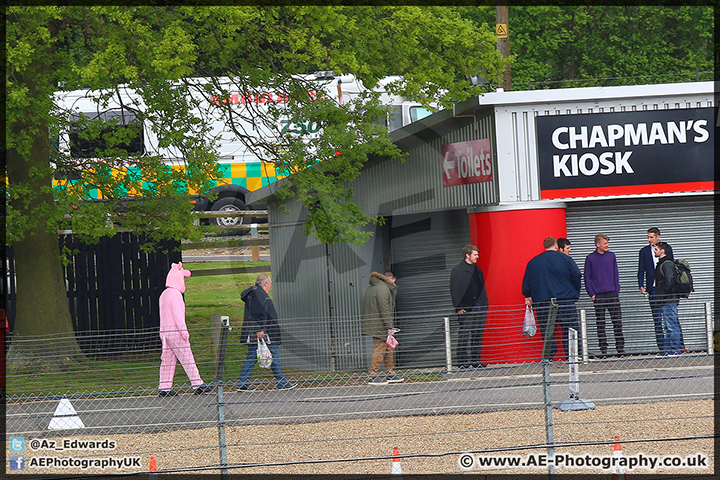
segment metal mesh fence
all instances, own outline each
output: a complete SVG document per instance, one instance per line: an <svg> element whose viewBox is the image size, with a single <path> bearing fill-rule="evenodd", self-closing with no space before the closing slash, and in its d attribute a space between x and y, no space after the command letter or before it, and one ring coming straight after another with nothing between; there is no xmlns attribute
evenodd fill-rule
<svg viewBox="0 0 720 480"><path fill-rule="evenodd" d="M423 312L423 331L413 331L413 315L398 313L397 374L403 382L370 384L369 366L372 344L356 327L345 329L343 346L320 333L329 330L315 327L323 321L357 325L360 319L284 319L309 334L301 343L286 335L279 349L285 377L298 388L280 389L272 371L255 366L248 384L254 390L237 391L235 386L248 350L238 337L239 325L191 330L192 352L203 381L213 390L197 395L181 365L177 365L172 397L158 397L159 350L157 329L135 332L134 345L147 345L129 352L71 357L76 339L101 343L126 332L107 332L103 337L83 335L12 340L12 349L43 352L43 346L52 344L60 358L23 358L26 363L66 364L66 368L26 374L23 363L12 354L8 358L6 417L9 456L23 456L25 470L37 473L147 472L152 465L160 471L227 471L233 473L386 473L400 460L405 473L547 473L548 465L482 464L497 459L528 461L532 454L561 459L563 455L613 456L614 436L620 436L626 451L647 454L705 455L706 466L667 467L639 473L713 473L713 392L712 303L699 297L681 301L680 316L687 353L674 357L659 357L647 301L623 304L623 322L627 356L599 357L593 311L580 305L584 326L579 333L588 350L575 363L566 361L561 348L554 362L541 361L541 334L529 340L521 334L524 306L492 307L488 314L481 357L485 367L462 368L457 365L457 321L447 312ZM351 354L365 359L361 368L337 368L354 362L327 362L327 356L343 354L344 343L352 344ZM557 473L610 473L603 465L582 467L558 464ZM293 358L317 358L315 369L293 367ZM470 466L462 464L463 453L472 459ZM399 447L399 456L392 457L393 447ZM612 345L612 327L607 330Z"/></svg>

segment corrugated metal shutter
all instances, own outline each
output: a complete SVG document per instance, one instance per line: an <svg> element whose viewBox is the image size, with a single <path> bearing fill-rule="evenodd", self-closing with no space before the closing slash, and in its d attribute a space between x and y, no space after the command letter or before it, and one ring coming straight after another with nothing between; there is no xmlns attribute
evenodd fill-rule
<svg viewBox="0 0 720 480"><path fill-rule="evenodd" d="M334 244L328 247L329 261L328 270L331 312L333 364L331 369L343 371L364 370L368 367L372 349L370 338L361 335L362 300L369 283L369 278L372 271L383 272L382 257L381 233L372 225L367 228L375 233L364 245L349 245L341 243Z"/></svg>
<svg viewBox="0 0 720 480"><path fill-rule="evenodd" d="M402 332L397 336L400 343L396 352L396 362L400 368L444 364L444 334L443 317L453 313L449 289L450 270L462 260L462 248L470 242L468 213L464 210L451 210L442 212L396 216L391 219L391 240L392 264L398 279L397 311L399 316L397 323Z"/></svg>
<svg viewBox="0 0 720 480"><path fill-rule="evenodd" d="M657 351L654 335L653 323L647 298L639 293L637 275L639 250L647 244L647 228L658 227L661 232L661 239L672 246L675 258L683 258L689 261L694 279L695 291L689 299L680 301L679 316L686 346L690 350L706 349L705 302L712 302L714 293L714 253L715 247L713 198L709 197L673 197L615 200L569 203L566 210L568 237L572 243L572 255L582 272L584 265L585 257L595 249L594 238L596 234L606 234L610 239L610 250L616 254L619 267L625 348L629 353L648 353ZM588 322L588 344L591 354L598 353L594 308L583 287L578 307L586 309ZM607 334L612 354L614 344L612 329L608 318Z"/></svg>
<svg viewBox="0 0 720 480"><path fill-rule="evenodd" d="M282 362L289 367L304 369L331 369L331 358L328 352L327 342L323 343L320 339L329 339L330 335L327 260L327 252L326 245L304 235L302 226L292 225L279 227L270 225L270 246L273 256L271 267L273 282L273 300L277 310L283 339L282 352Z"/></svg>

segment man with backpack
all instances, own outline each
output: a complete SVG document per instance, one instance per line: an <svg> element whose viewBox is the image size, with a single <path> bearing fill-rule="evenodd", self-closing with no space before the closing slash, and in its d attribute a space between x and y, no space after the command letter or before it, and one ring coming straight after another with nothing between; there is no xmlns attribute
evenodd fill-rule
<svg viewBox="0 0 720 480"><path fill-rule="evenodd" d="M665 242L657 242L654 246L654 253L658 260L655 272L655 287L657 299L661 314L665 338L662 356L679 356L682 351L682 337L678 315L678 307L680 295L675 292L678 280L675 263L667 254L670 250L670 246Z"/></svg>

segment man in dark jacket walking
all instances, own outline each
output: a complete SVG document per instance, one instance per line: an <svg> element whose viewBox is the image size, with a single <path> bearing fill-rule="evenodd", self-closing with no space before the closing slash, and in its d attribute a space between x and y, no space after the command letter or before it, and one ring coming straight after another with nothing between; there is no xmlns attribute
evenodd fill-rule
<svg viewBox="0 0 720 480"><path fill-rule="evenodd" d="M272 281L268 275L263 274L257 277L256 284L248 288L241 293L241 299L245 304L243 324L240 335L241 341L248 343L248 355L241 369L240 377L237 382L237 391L250 391L256 389L246 384L252 373L254 367L257 362L257 351L259 340L263 338L272 355L271 369L277 382L277 389L294 389L298 384L290 384L282 371L279 346L282 342L280 330L277 320L278 316L273 303L268 294L272 286Z"/></svg>
<svg viewBox="0 0 720 480"><path fill-rule="evenodd" d="M374 346L369 373L370 377L369 384L374 385L379 385L402 382L405 378L395 373L394 356L394 351L386 342L388 334L392 333L394 327L395 303L397 288L395 284L396 278L392 271L387 271L383 274L372 271L369 282L369 286L365 292L362 305L363 318L361 325L362 334L372 337ZM383 361L386 372L385 379L381 378L379 374Z"/></svg>
<svg viewBox="0 0 720 480"><path fill-rule="evenodd" d="M664 333L664 342L662 354L666 356L677 356L681 354L682 350L682 341L680 325L678 317L678 312L679 296L675 294L676 272L672 259L668 256L667 252L670 251L670 246L665 242L659 242L654 245L654 254L659 259L655 272L655 280L656 300L660 308Z"/></svg>
<svg viewBox="0 0 720 480"><path fill-rule="evenodd" d="M453 305L458 317L459 329L457 351L457 362L459 366L471 368L477 367L482 368L486 366L481 363L481 352L482 340L489 301L487 296L483 272L476 264L479 256L479 248L473 245L467 245L461 250L465 259L452 269L450 277L450 291Z"/></svg>

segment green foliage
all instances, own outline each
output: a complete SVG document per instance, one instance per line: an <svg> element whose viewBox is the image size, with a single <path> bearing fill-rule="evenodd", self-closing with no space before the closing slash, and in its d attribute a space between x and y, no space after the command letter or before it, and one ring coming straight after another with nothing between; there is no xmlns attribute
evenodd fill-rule
<svg viewBox="0 0 720 480"><path fill-rule="evenodd" d="M491 29L462 18L457 7L240 6L176 7L69 6L65 7L11 7L8 11L8 144L21 158L28 156L31 143L43 140L58 172L80 174L80 179L54 192L58 215L40 217L44 201L37 197L30 208L19 214L12 210L29 195L19 179L9 179L11 242L19 241L32 230L22 225L42 217L50 230L60 217L79 205L81 214L68 221L74 231L96 238L124 228L155 237L184 238L192 235L189 204L182 199L189 191L206 192L216 171L216 139L209 136L209 115L221 115L231 132L261 158L277 163L278 169L294 173L319 163L317 170L291 177L295 187L286 193L297 194L311 210L307 231L322 241L363 241L364 236L352 230L370 221L352 202L352 196L345 186L357 176L368 155L399 156L376 121L386 115L374 95L366 95L340 105L307 93L318 87L297 75L322 70L356 74L369 89L388 74L403 75L387 88L428 105L434 101L446 106L477 93L465 79L481 69L495 76L502 65ZM136 120L111 126L106 121L70 117L54 103L57 84L65 89L92 88L99 113L126 88L138 92L143 101L123 106ZM120 147L129 141L140 124L151 125L158 138L158 148L174 147L187 167L181 171L165 168L159 158L148 155L129 155ZM211 111L205 107L212 95L258 94L287 91L294 101L240 112L228 103ZM72 159L52 146L50 140L76 128L83 130L81 138L102 140L103 148L96 152L101 161ZM279 146L273 135L259 136L245 130L249 122L262 131L276 129L280 116L321 124L321 134L286 136ZM94 190L99 192L106 204L84 204ZM208 84L186 81L192 77L212 77ZM142 194L142 202L128 202L127 196ZM40 70L52 72L50 76L39 75Z"/></svg>
<svg viewBox="0 0 720 480"><path fill-rule="evenodd" d="M510 6L508 10L510 50L513 55L512 80L514 89L531 88L533 84L540 84L544 88L657 83L701 79L709 79L709 72L713 71L713 52L714 10L712 6L695 5L673 6L627 5L597 6ZM481 7L466 12L465 16L477 23L495 24L495 7Z"/></svg>

